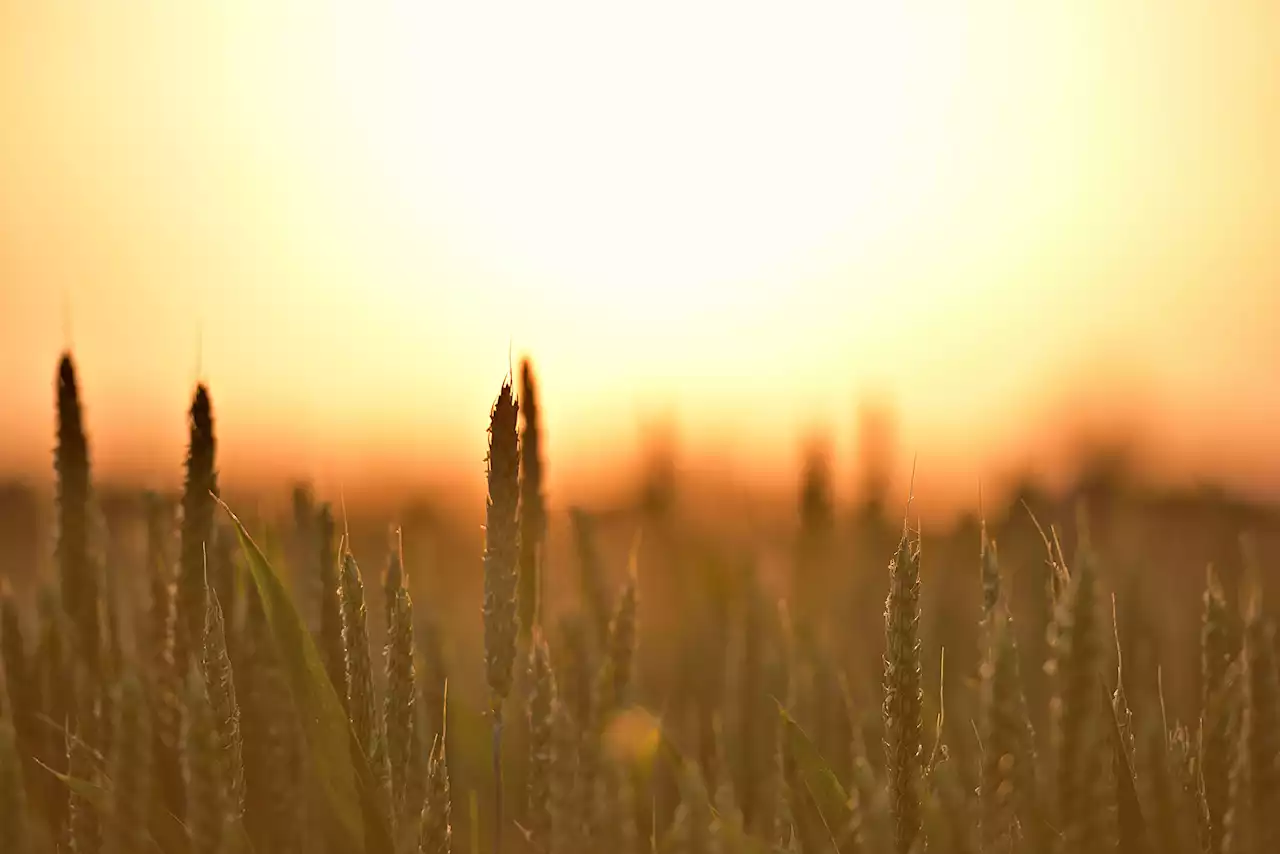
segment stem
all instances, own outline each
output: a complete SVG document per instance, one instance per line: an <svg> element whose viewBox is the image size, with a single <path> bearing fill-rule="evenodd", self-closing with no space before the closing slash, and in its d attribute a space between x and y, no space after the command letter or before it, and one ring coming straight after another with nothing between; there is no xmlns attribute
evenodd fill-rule
<svg viewBox="0 0 1280 854"><path fill-rule="evenodd" d="M492 745L495 806L494 831L494 854L501 854L502 850L503 822L503 786L501 752L503 722L501 705L500 701L495 704L493 711L493 740Z"/></svg>

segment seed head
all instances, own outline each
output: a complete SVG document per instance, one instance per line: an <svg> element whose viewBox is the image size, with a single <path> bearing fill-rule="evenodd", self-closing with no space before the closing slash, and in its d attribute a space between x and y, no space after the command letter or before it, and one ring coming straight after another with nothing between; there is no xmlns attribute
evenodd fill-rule
<svg viewBox="0 0 1280 854"><path fill-rule="evenodd" d="M178 607L177 646L175 650L175 660L182 673L189 665L188 657L198 649L205 619L206 555L213 545L215 498L218 489L215 467L215 440L211 403L207 388L200 384L195 392L189 413L189 442L182 507Z"/></svg>
<svg viewBox="0 0 1280 854"><path fill-rule="evenodd" d="M520 503L519 618L521 631L527 636L537 620L542 586L540 557L546 531L546 514L543 490L543 467L537 386L531 362L527 358L521 365L520 406L523 419L523 429L520 439Z"/></svg>
<svg viewBox="0 0 1280 854"><path fill-rule="evenodd" d="M495 713L500 713L501 706L511 690L517 636L517 615L516 611L517 579L519 480L519 459L516 427L518 408L509 383L504 383L492 412L489 432L487 520L484 560L484 629L487 677Z"/></svg>

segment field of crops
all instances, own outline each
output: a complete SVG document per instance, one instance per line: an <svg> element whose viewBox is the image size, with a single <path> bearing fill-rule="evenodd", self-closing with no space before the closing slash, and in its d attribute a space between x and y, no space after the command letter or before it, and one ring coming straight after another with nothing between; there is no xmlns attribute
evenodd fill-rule
<svg viewBox="0 0 1280 854"><path fill-rule="evenodd" d="M1031 494L938 536L922 532L911 510L870 500L849 515L833 505L829 472L815 459L800 486L796 525L778 535L740 518L714 532L689 525L659 491L617 519L578 508L554 517L544 491L536 383L530 363L497 391L489 424L483 547L459 563L418 557L390 518L373 527L384 547L363 555L343 508L299 490L286 523L221 501L211 390L197 387L188 413L189 445L182 495L142 497L134 508L145 538L131 575L107 561L74 365L68 355L58 370L54 571L29 583L0 577L0 853L366 852L370 854L703 852L1125 854L1269 854L1280 850L1280 679L1274 628L1265 599L1274 515L1215 496L1159 498L1105 485L1053 501Z"/></svg>

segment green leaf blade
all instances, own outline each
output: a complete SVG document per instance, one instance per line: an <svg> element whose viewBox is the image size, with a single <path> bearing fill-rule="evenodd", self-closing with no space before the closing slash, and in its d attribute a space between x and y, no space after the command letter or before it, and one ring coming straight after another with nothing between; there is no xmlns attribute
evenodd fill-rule
<svg viewBox="0 0 1280 854"><path fill-rule="evenodd" d="M377 784L360 751L352 749L354 734L314 642L278 575L237 517L223 504L233 522L253 581L261 600L270 632L285 670L290 691L302 728L315 780L333 816L333 830L342 836L334 842L340 850L371 854L391 851L391 832L380 818L374 799Z"/></svg>

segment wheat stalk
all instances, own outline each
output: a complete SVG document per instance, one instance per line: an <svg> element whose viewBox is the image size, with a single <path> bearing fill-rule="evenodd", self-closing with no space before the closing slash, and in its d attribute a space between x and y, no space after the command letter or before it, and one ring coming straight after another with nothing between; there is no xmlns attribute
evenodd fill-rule
<svg viewBox="0 0 1280 854"><path fill-rule="evenodd" d="M1124 681L1124 660L1117 614L1116 599L1112 594L1112 618L1116 657L1116 686L1110 697L1114 725L1112 774L1114 778L1118 843L1120 850L1134 854L1145 854L1147 844L1145 822L1135 786L1136 750L1134 717L1130 707Z"/></svg>
<svg viewBox="0 0 1280 854"><path fill-rule="evenodd" d="M517 431L518 408L509 382L504 382L490 418L487 476L488 489L484 561L484 603L483 608L486 669L493 719L493 770L495 803L494 850L502 852L503 814L503 792L501 750L503 721L502 706L511 690L517 638L517 584L519 477L519 457Z"/></svg>
<svg viewBox="0 0 1280 854"><path fill-rule="evenodd" d="M638 624L638 587L637 548L633 547L626 580L620 593L609 625L608 654L611 675L610 694L606 703L602 703L602 713L607 714L625 707L630 701L637 644Z"/></svg>
<svg viewBox="0 0 1280 854"><path fill-rule="evenodd" d="M382 818L390 819L389 776L385 740L376 711L377 705L374 690L363 581L356 561L349 551L343 555L340 588L343 622L343 637L346 654L346 680L348 687L348 711L357 749L361 751L379 789L375 802Z"/></svg>
<svg viewBox="0 0 1280 854"><path fill-rule="evenodd" d="M982 757L980 794L982 843L984 852L1010 851L1016 836L1016 799L1023 767L1029 762L1016 698L1019 688L1016 682L1016 653L1007 617L993 609L986 617L989 632L988 653L981 670L983 693Z"/></svg>
<svg viewBox="0 0 1280 854"><path fill-rule="evenodd" d="M182 815L186 806L181 751L183 719L183 686L182 673L175 659L178 629L176 595L177 581L157 531L151 530L152 591L151 628L154 638L151 679L153 695L152 714L153 760L155 764L154 780L159 800L173 815ZM151 521L155 526L160 524L158 518Z"/></svg>
<svg viewBox="0 0 1280 854"><path fill-rule="evenodd" d="M88 684L88 677L82 674L78 682L77 712L74 718L74 728L67 733L67 773L73 779L88 782L96 786L101 785L100 758L94 748L100 711L97 694ZM70 850L76 854L98 854L102 847L102 827L96 807L82 791L72 791L69 804L68 835Z"/></svg>
<svg viewBox="0 0 1280 854"><path fill-rule="evenodd" d="M1013 621L1000 573L997 542L987 537L984 522L983 531L982 566L984 598L982 623L986 637L986 652L981 671L983 688L982 771L980 795L984 849L1008 850L1020 831L1031 850L1047 850L1050 846L1047 823L1042 808L1037 774L1035 738L1022 681L1018 647ZM985 597L995 595L994 603Z"/></svg>
<svg viewBox="0 0 1280 854"><path fill-rule="evenodd" d="M146 637L147 650L157 671L165 657L171 616L174 575L171 551L171 534L175 521L171 506L161 497L154 493L147 493L145 501L146 549L146 562L148 589L150 600L147 614Z"/></svg>
<svg viewBox="0 0 1280 854"><path fill-rule="evenodd" d="M73 670L65 626L68 619L58 600L56 590L44 587L38 600L38 611L40 619L40 639L36 653L35 676L44 714L53 725L42 727L40 742L40 761L58 773L68 772L67 729L73 719L74 693L72 689ZM58 844L68 844L70 799L68 788L51 775L43 777L45 784L42 799L46 808L50 836Z"/></svg>
<svg viewBox="0 0 1280 854"><path fill-rule="evenodd" d="M343 708L347 710L348 690L346 667L346 655L343 637L343 620L340 590L338 557L335 551L335 527L331 507L327 503L320 508L316 534L319 539L317 546L317 568L320 587L319 648L325 669Z"/></svg>
<svg viewBox="0 0 1280 854"><path fill-rule="evenodd" d="M1207 809L1210 854L1224 854L1224 830L1229 801L1229 780L1233 755L1230 739L1230 712L1227 676L1235 653L1231 639L1230 619L1224 591L1213 565L1207 569L1202 611L1200 639L1201 653L1201 700L1200 717L1201 773Z"/></svg>
<svg viewBox="0 0 1280 854"><path fill-rule="evenodd" d="M563 702L557 701L553 706L552 734L553 740L553 754L551 796L551 842L550 851L554 854L577 854L580 850L580 844L582 823L579 812L580 798L578 791L578 754L580 735Z"/></svg>
<svg viewBox="0 0 1280 854"><path fill-rule="evenodd" d="M387 584L390 597L385 662L387 690L384 708L384 717L392 796L392 814L398 826L404 826L409 803L409 784L416 718L416 678L414 658L413 606L409 592L404 585L402 571L393 575L389 571ZM392 566L401 566L398 548L393 554Z"/></svg>
<svg viewBox="0 0 1280 854"><path fill-rule="evenodd" d="M1243 667L1241 721L1238 739L1240 779L1236 782L1229 819L1226 844L1229 850L1244 852L1270 852L1280 848L1280 828L1277 824L1277 810L1280 806L1280 689L1278 691L1273 626L1262 616L1262 598L1260 574L1250 543L1246 541L1246 584L1242 663Z"/></svg>
<svg viewBox="0 0 1280 854"><path fill-rule="evenodd" d="M115 854L130 854L145 850L149 839L148 833L153 786L152 775L150 719L142 684L134 673L126 673L116 688L118 694L115 708L117 716L115 744L110 769L110 778L112 782L114 814L107 830L106 850Z"/></svg>
<svg viewBox="0 0 1280 854"><path fill-rule="evenodd" d="M520 439L519 580L519 622L522 634L528 636L534 625L540 623L539 614L543 583L541 577L542 567L541 556L547 528L545 501L543 492L544 464L541 446L541 429L537 384L531 361L525 358L521 364L519 401L523 425Z"/></svg>
<svg viewBox="0 0 1280 854"><path fill-rule="evenodd" d="M800 530L796 546L796 563L791 586L790 597L802 642L807 643L815 639L810 634L811 627L817 627L827 612L821 601L821 593L826 585L834 525L834 514L828 456L820 445L815 444L806 450L799 499Z"/></svg>
<svg viewBox="0 0 1280 854"><path fill-rule="evenodd" d="M211 586L207 592L202 648L202 670L209 702L212 708L219 743L218 755L224 766L222 777L226 784L230 808L236 816L243 815L245 792L242 740L240 726L240 710L226 640L225 623L219 597Z"/></svg>
<svg viewBox="0 0 1280 854"><path fill-rule="evenodd" d="M223 737L217 714L210 701L203 681L193 676L188 682L186 693L187 714L185 720L182 755L188 801L186 813L192 854L224 854L235 813L225 773L227 766L223 756Z"/></svg>
<svg viewBox="0 0 1280 854"><path fill-rule="evenodd" d="M1068 854L1090 852L1115 843L1112 790L1108 787L1110 764L1104 758L1112 754L1109 746L1106 698L1099 684L1103 655L1094 559L1085 547L1072 574L1061 613L1062 637L1058 639L1056 667L1057 692L1053 705L1056 746L1058 820L1062 828L1064 851Z"/></svg>
<svg viewBox="0 0 1280 854"><path fill-rule="evenodd" d="M1180 737L1186 737L1169 726L1164 698L1162 669L1157 668L1158 697L1161 714L1159 720L1150 714L1144 715L1139 726L1138 754L1141 767L1140 781L1143 785L1143 802L1149 804L1152 818L1152 839L1156 850L1173 854L1190 854L1197 850L1195 846L1197 829L1193 822L1188 822L1194 804L1181 790L1181 770L1175 745Z"/></svg>
<svg viewBox="0 0 1280 854"><path fill-rule="evenodd" d="M980 575L982 594L982 625L986 626L990 624L993 615L1002 598L1001 579L997 544L988 534L986 522L984 518L981 523L980 558Z"/></svg>
<svg viewBox="0 0 1280 854"><path fill-rule="evenodd" d="M831 828L836 838L837 850L845 854L859 854L873 849L872 841L878 841L871 825L871 818L876 807L874 793L879 789L872 775L861 728L853 712L853 703L849 701L846 708L850 719L851 742L850 747L852 780L848 789L849 818L846 826Z"/></svg>
<svg viewBox="0 0 1280 854"><path fill-rule="evenodd" d="M539 627L535 626L532 632L528 665L529 694L526 709L529 733L526 825L530 843L535 850L544 854L551 851L553 804L553 769L555 754L553 732L557 703L555 679L552 669L549 650Z"/></svg>
<svg viewBox="0 0 1280 854"><path fill-rule="evenodd" d="M607 639L607 654L595 674L589 718L585 725L579 762L583 786L585 837L593 845L603 845L616 825L613 820L614 805L617 799L616 776L603 754L604 739L612 719L623 707L630 689L631 676L635 652L638 603L634 553L628 579L620 593L609 623Z"/></svg>
<svg viewBox="0 0 1280 854"><path fill-rule="evenodd" d="M920 540L905 529L889 569L890 587L885 610L886 652L884 663L884 692L883 711L890 808L893 821L893 851L897 854L911 854L921 829L919 789L921 770L922 697L919 628L920 610Z"/></svg>
<svg viewBox="0 0 1280 854"><path fill-rule="evenodd" d="M433 744L429 761L427 793L420 820L419 849L420 854L451 854L452 846L451 805L450 785L444 734L442 731Z"/></svg>
<svg viewBox="0 0 1280 854"><path fill-rule="evenodd" d="M244 686L241 717L246 793L245 826L256 850L287 854L300 850L302 797L299 791L303 764L301 739L290 689L271 632L260 596L252 593L247 599L242 675Z"/></svg>
<svg viewBox="0 0 1280 854"><path fill-rule="evenodd" d="M596 539L596 521L585 509L575 507L570 509L570 517L579 572L579 585L592 632L591 637L595 649L601 648L606 642L611 611L603 564Z"/></svg>
<svg viewBox="0 0 1280 854"><path fill-rule="evenodd" d="M207 388L203 385L197 385L188 416L189 440L182 505L177 603L178 620L174 660L180 672L185 672L203 634L206 608L206 550L212 545L215 498L218 489L215 467L215 441L211 403Z"/></svg>
<svg viewBox="0 0 1280 854"><path fill-rule="evenodd" d="M57 444L55 452L55 469L57 477L57 552L63 604L74 632L74 647L86 672L96 679L100 663L100 581L90 556L90 466L75 369L70 354L64 354L59 364L57 383Z"/></svg>

